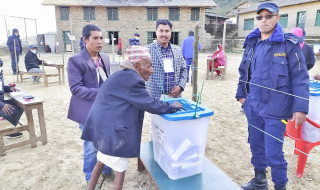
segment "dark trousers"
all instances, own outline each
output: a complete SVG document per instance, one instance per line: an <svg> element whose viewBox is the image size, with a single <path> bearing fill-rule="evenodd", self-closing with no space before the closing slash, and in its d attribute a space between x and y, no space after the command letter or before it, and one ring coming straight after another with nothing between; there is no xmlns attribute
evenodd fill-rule
<svg viewBox="0 0 320 190"><path fill-rule="evenodd" d="M19 62L19 54L20 53L16 52L17 59L17 63L16 62L15 54L13 50L11 53L11 65L13 73L14 74L16 74L16 63L17 65Z"/></svg>
<svg viewBox="0 0 320 190"><path fill-rule="evenodd" d="M187 73L187 81L189 81L189 69L191 72L191 83L192 81L193 67L193 58L186 58Z"/></svg>
<svg viewBox="0 0 320 190"><path fill-rule="evenodd" d="M271 172L272 180L277 187L284 187L288 181L287 174L287 162L284 158L283 143L277 140L278 139L282 141L284 140L284 135L286 127L281 121L281 119L277 119L262 117L255 112L250 105L250 103L245 103L243 107L249 124L248 128L249 134L248 142L249 142L252 155L251 162L255 169L261 171L265 170L268 166L271 167Z"/></svg>
<svg viewBox="0 0 320 190"><path fill-rule="evenodd" d="M23 109L16 105L13 101L9 100L5 100L1 102L3 102L3 103L12 105L14 108L13 113L9 115L6 115L0 108L0 117L2 117L9 121L11 123L15 126L18 124L22 114L24 112Z"/></svg>

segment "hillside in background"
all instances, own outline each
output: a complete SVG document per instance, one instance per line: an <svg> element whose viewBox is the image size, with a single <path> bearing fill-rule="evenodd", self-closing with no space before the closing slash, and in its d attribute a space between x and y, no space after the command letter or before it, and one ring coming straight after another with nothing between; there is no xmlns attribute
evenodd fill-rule
<svg viewBox="0 0 320 190"><path fill-rule="evenodd" d="M216 6L218 7L214 8L214 12L215 12L219 15L224 15L229 11L231 10L236 6L243 2L260 2L263 0L214 0L214 2L218 5Z"/></svg>

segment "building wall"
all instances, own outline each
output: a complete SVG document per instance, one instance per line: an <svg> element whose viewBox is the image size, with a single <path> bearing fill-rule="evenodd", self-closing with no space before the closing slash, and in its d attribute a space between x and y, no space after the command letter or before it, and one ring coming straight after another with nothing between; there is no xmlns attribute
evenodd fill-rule
<svg viewBox="0 0 320 190"><path fill-rule="evenodd" d="M100 27L103 33L104 38L108 38L108 31L119 31L119 36L122 40L123 50L129 45L128 39L133 38L133 34L137 32L140 34L140 43L145 46L147 42L147 32L151 32L155 31L156 21L147 21L147 11L146 7L119 7L118 12L119 20L115 21L111 21L107 20L107 14L106 7L96 7L95 12L96 20L86 21L83 20L83 7L70 7L70 13L72 18L72 22L69 20L60 20L60 11L59 7L55 7L57 27L58 41L63 45L62 32L65 31L70 31L70 24L72 24L72 29L73 34L76 38L75 43L74 41L75 52L79 51L79 42L83 27L88 24L94 24ZM180 21L171 21L173 24L173 32L179 32L179 45L181 46L184 38L186 38L189 30L194 30L196 25L199 24L200 28L199 32L201 37L205 33L204 29L205 13L205 8L200 9L200 21L190 21L191 16L191 8L181 7L180 10ZM158 7L158 18L168 19L169 15L169 9L166 7ZM103 51L108 52L112 52L111 45L105 43ZM117 49L115 46L115 53Z"/></svg>
<svg viewBox="0 0 320 190"><path fill-rule="evenodd" d="M315 26L317 9L318 11L320 8L320 1L316 2L313 2L302 4L283 7L280 7L280 11L279 9L280 14L288 14L288 24L287 28L283 28L285 32L290 32L291 29L297 27L296 25L297 19L297 12L306 11L306 17L305 30L308 37L316 36L320 36L320 26ZM243 37L247 35L252 31L250 30L243 30L244 26L244 19L249 18L255 18L256 14L256 12L251 12L247 13L243 13L239 15L239 19L238 36ZM257 22L258 21L254 20L254 28L258 27L257 26Z"/></svg>

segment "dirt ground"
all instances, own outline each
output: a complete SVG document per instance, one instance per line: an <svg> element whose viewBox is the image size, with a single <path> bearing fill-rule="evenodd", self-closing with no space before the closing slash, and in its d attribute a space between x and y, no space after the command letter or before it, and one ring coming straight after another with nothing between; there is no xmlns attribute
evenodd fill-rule
<svg viewBox="0 0 320 190"><path fill-rule="evenodd" d="M39 141L37 148L33 148L29 145L7 151L7 155L0 158L0 190L53 190L60 189L81 190L86 188L86 184L82 170L82 142L78 125L66 118L71 94L68 87L67 76L65 85L51 84L46 89L42 83L34 84L29 80L17 83L18 87L31 94L44 100L44 108L48 139L48 144L43 146ZM235 100L235 95L238 77L237 69L241 59L241 54L227 54L228 58L227 73L227 78L221 81L219 76L214 76L212 80L205 80L206 56L209 54L200 54L199 61L199 77L198 84L200 90L203 81L202 104L214 110L214 116L210 120L206 149L206 156L219 167L237 183L241 184L251 179L254 174L250 161L251 154L247 142L247 125L245 116L240 110L240 103ZM295 177L298 157L294 153L294 141L285 137L284 153L288 163L288 175L289 181L287 190L315 190L320 189L320 153L319 146L312 150L302 178ZM146 172L137 172L136 159L131 159L129 168L126 173L124 189L154 190L155 188ZM16 82L16 76L12 75L9 56L1 56L4 63L4 68L5 83ZM41 54L41 59L62 63L62 56L58 54ZM192 88L189 82L182 96L191 100ZM148 141L149 125L146 121L143 131L142 141ZM311 75L320 74L320 62L317 61L316 66L310 71ZM112 189L112 180L108 179L104 184L102 189ZM268 169L268 180L270 189L274 189L270 174L270 169ZM20 64L24 71L24 56L20 56ZM39 135L39 125L35 116L36 131ZM46 72L56 72L55 68L46 68ZM65 55L65 64L71 55ZM7 144L14 140L5 139ZM25 115L22 119L26 124ZM23 138L29 135L25 132ZM53 77L48 81L55 81Z"/></svg>

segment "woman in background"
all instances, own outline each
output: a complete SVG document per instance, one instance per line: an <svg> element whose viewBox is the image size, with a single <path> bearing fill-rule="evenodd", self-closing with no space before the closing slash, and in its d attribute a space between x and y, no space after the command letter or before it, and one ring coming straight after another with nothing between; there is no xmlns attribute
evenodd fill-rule
<svg viewBox="0 0 320 190"><path fill-rule="evenodd" d="M307 66L307 69L310 70L314 65L316 61L314 52L312 47L306 43L304 41L305 35L305 31L301 28L294 28L290 31L297 36L298 36L298 40L301 48L303 52Z"/></svg>
<svg viewBox="0 0 320 190"><path fill-rule="evenodd" d="M212 66L212 64L214 68L218 68L220 66L225 66L225 53L221 44L218 44L217 47L217 51L212 54L214 55L208 56L214 59L214 63L213 65L212 60L209 64L209 69L211 72ZM220 76L221 76L220 71L218 70L216 70L217 75Z"/></svg>

